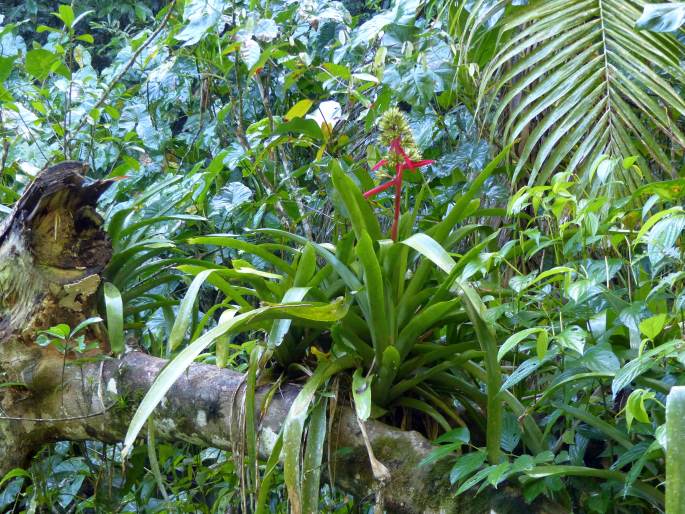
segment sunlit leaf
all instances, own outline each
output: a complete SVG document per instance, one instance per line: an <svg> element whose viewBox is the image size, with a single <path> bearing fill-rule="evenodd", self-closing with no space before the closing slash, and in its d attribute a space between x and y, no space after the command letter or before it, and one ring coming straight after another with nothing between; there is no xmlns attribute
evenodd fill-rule
<svg viewBox="0 0 685 514"><path fill-rule="evenodd" d="M303 304L277 305L262 307L234 317L219 325L191 343L178 354L159 374L138 407L130 423L124 442L123 454L127 455L130 451L140 430L164 396L177 380L193 362L195 358L218 338L227 333L243 330L251 323L269 319L290 317L323 321L336 321L345 315L346 309L341 301L327 305Z"/></svg>
<svg viewBox="0 0 685 514"><path fill-rule="evenodd" d="M194 313L194 309L201 287L212 272L216 271L211 269L203 271L194 277L179 307L174 324L171 329L167 345L167 351L170 356L182 342L192 322Z"/></svg>
<svg viewBox="0 0 685 514"><path fill-rule="evenodd" d="M118 289L112 283L106 282L103 287L107 317L107 324L110 348L114 354L122 354L125 348L124 343L124 336L123 303L121 295Z"/></svg>
<svg viewBox="0 0 685 514"><path fill-rule="evenodd" d="M308 99L304 99L299 101L289 109L285 116L286 121L289 121L295 118L300 118L306 115L313 104L313 101Z"/></svg>
<svg viewBox="0 0 685 514"><path fill-rule="evenodd" d="M362 376L362 371L359 367L353 375L352 389L356 415L362 421L366 421L369 417L371 413L371 393L370 380Z"/></svg>
<svg viewBox="0 0 685 514"><path fill-rule="evenodd" d="M673 3L645 4L643 13L636 22L636 27L643 30L649 30L655 32L671 32L675 31L685 23L685 3L678 2Z"/></svg>

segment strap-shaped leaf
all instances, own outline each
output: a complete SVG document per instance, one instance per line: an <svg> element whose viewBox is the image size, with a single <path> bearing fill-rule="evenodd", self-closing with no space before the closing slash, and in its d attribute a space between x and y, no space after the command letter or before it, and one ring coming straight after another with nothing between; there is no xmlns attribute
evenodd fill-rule
<svg viewBox="0 0 685 514"><path fill-rule="evenodd" d="M333 322L343 318L347 312L347 307L343 301L337 301L330 304L314 304L310 303L266 306L239 315L227 320L206 333L183 349L173 360L169 362L159 374L138 407L132 419L125 437L122 453L124 456L128 454L137 436L147 420L164 396L177 380L200 354L218 338L229 332L236 332L247 329L251 324L271 319L294 318Z"/></svg>
<svg viewBox="0 0 685 514"><path fill-rule="evenodd" d="M349 217L354 231L359 239L363 230L367 231L373 240L377 240L381 239L381 234L379 224L377 219L367 200L364 199L361 192L352 179L345 174L337 160L333 160L330 165L332 181L335 188L342 199Z"/></svg>
<svg viewBox="0 0 685 514"><path fill-rule="evenodd" d="M192 321L194 312L194 307L201 288L208 276L216 270L209 269L201 272L193 279L181 303L173 326L168 339L167 351L169 355L181 344Z"/></svg>
<svg viewBox="0 0 685 514"><path fill-rule="evenodd" d="M366 297L369 310L367 317L377 360L381 361L383 352L390 343L390 330L386 313L386 304L382 271L375 252L371 238L366 231L362 231L361 236L358 241L356 251L364 273L364 293Z"/></svg>
<svg viewBox="0 0 685 514"><path fill-rule="evenodd" d="M292 404L283 426L283 454L284 480L287 488L293 514L303 514L302 494L303 488L301 477L300 460L303 433L309 407L314 398L316 393L326 380L343 369L349 368L355 365L355 359L351 356L345 356L334 361L327 361L320 363L313 375L309 378Z"/></svg>
<svg viewBox="0 0 685 514"><path fill-rule="evenodd" d="M290 328L292 320L288 319L280 319L274 321L273 325L268 337L268 347L273 348L279 346ZM298 302L302 301L310 288L306 287L294 287L287 290L281 301L284 304Z"/></svg>
<svg viewBox="0 0 685 514"><path fill-rule="evenodd" d="M124 339L124 326L123 303L121 295L118 289L112 284L108 282L104 284L104 295L107 319L107 324L110 347L111 351L115 354L122 354L125 348Z"/></svg>
<svg viewBox="0 0 685 514"><path fill-rule="evenodd" d="M311 417L308 428L307 441L303 462L302 498L303 506L303 512L308 513L314 513L318 512L318 508L320 493L320 482L323 456L325 445L327 422L326 410L327 406L327 399L322 397L312 411Z"/></svg>

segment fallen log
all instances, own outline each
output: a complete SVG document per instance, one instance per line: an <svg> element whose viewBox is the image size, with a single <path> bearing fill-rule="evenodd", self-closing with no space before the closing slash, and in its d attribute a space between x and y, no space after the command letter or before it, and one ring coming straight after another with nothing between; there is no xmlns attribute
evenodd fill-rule
<svg viewBox="0 0 685 514"><path fill-rule="evenodd" d="M138 352L131 352L118 359L107 357L106 335L94 325L89 326L89 337L100 341L103 359L85 362L68 358L65 366L60 352L36 344L37 333L62 322L72 327L95 313L96 292L101 281L100 275L111 256L111 249L95 206L100 195L110 186L110 180L87 181L84 164L66 161L39 174L0 227L0 383L10 386L0 388L0 477L10 469L26 466L43 444L63 440L97 440L110 443L122 441L133 413L166 361ZM389 469L391 479L381 488L387 512L408 513L557 512L553 505L526 506L513 488L502 487L497 494L455 496L448 479L448 463L418 466L432 448L428 440L415 431L404 431L372 420L364 426L375 457ZM242 405L243 375L213 366L195 364L171 388L152 419L159 438L231 450L241 432L234 404ZM334 419L335 446L346 452L332 452L335 484L361 498L371 498L378 490L371 468L365 442L353 410L341 406ZM260 413L260 454L268 455L291 404L300 389L288 383L276 392L265 411ZM261 405L268 386L258 391L256 405Z"/></svg>

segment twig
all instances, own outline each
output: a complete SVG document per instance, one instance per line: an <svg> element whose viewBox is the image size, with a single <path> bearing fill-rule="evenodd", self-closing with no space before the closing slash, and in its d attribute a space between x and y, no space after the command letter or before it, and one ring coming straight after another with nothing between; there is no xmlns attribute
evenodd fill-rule
<svg viewBox="0 0 685 514"><path fill-rule="evenodd" d="M281 145L279 145L277 152L281 159L285 174L284 181L289 192L295 201L305 234L309 240L313 240L313 234L306 215L303 201L299 195L296 188L292 182L289 161L285 152ZM269 120L270 130L274 132L274 123L273 116L267 92L263 84L259 75L255 75L255 80L257 84L259 93L266 113Z"/></svg>
<svg viewBox="0 0 685 514"><path fill-rule="evenodd" d="M238 92L238 108L233 110L233 114L236 120L236 127L235 132L239 143L243 148L246 153L251 153L252 149L245 134L243 118L243 101L242 86L238 70L238 58L236 53L234 69L236 85ZM257 176L258 181L262 186L268 196L275 196L275 208L281 219L281 223L292 231L294 230L280 200L275 194L275 190L271 182L256 164L252 169ZM234 106L236 102L229 88L229 95Z"/></svg>
<svg viewBox="0 0 685 514"><path fill-rule="evenodd" d="M94 106L91 110L97 109L101 107L107 99L111 92L115 86L131 68L144 49L159 35L168 22L173 12L176 0L172 0L165 15L157 29L146 39L134 53L124 67L111 81ZM84 116L79 124L71 134L77 134L84 127L87 122L87 117Z"/></svg>

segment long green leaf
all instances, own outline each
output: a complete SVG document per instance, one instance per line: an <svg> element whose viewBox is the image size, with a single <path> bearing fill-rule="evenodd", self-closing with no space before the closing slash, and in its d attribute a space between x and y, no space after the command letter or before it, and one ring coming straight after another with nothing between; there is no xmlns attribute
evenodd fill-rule
<svg viewBox="0 0 685 514"><path fill-rule="evenodd" d="M271 513L267 506L268 501L272 493L272 488L271 486L275 479L283 444L282 431L278 436L266 464L266 468L259 487L255 514L264 514Z"/></svg>
<svg viewBox="0 0 685 514"><path fill-rule="evenodd" d="M298 514L303 513L301 476L300 467L300 458L303 432L309 406L314 398L316 392L329 377L342 370L355 366L355 360L354 356L347 356L331 361L327 361L320 363L313 375L309 378L294 401L283 424L283 456L284 478L293 513Z"/></svg>
<svg viewBox="0 0 685 514"><path fill-rule="evenodd" d="M160 492L162 496L165 500L168 499L168 495L160 469L156 451L155 430L154 426L152 424L148 424L148 438L147 442L148 458L150 462L150 467Z"/></svg>
<svg viewBox="0 0 685 514"><path fill-rule="evenodd" d="M320 482L327 424L326 425L327 418L326 413L327 403L326 398L322 398L312 410L307 433L307 440L303 463L302 496L303 512L315 514L318 512L318 508L320 495Z"/></svg>
<svg viewBox="0 0 685 514"><path fill-rule="evenodd" d="M182 342L192 322L195 303L201 288L205 281L214 270L210 269L200 272L192 281L181 303L169 336L167 348L167 355L171 355Z"/></svg>
<svg viewBox="0 0 685 514"><path fill-rule="evenodd" d="M306 244L302 250L300 258L297 264L295 275L293 279L293 286L298 287L305 287L314 276L317 268L316 257L316 252L314 248L311 244Z"/></svg>
<svg viewBox="0 0 685 514"><path fill-rule="evenodd" d="M542 478L556 476L571 476L587 478L596 478L624 483L628 481L628 475L620 472L603 469L590 468L581 466L561 465L550 465L548 466L537 466L529 471L525 471L525 474L533 478ZM648 497L656 506L664 506L664 494L654 487L644 483L635 481L632 488Z"/></svg>
<svg viewBox="0 0 685 514"><path fill-rule="evenodd" d="M285 238L304 245L308 243L312 245L318 254L328 262L344 281L346 286L353 291L361 290L362 284L354 272L339 259L330 251L323 246L317 243L309 242L306 238L283 230L275 229L259 229L254 232L263 233ZM363 304L362 308L366 308Z"/></svg>
<svg viewBox="0 0 685 514"><path fill-rule="evenodd" d="M546 331L546 328L540 327L535 327L533 328L525 329L512 335L503 343L499 349L497 356L498 362L511 350L517 345L531 335L541 332Z"/></svg>
<svg viewBox="0 0 685 514"><path fill-rule="evenodd" d="M334 187L342 199L352 224L353 229L357 237L360 238L363 231L366 231L374 241L381 239L381 234L378 221L369 204L363 197L355 183L345 174L337 160L332 160L330 164L331 168L331 175Z"/></svg>
<svg viewBox="0 0 685 514"><path fill-rule="evenodd" d="M216 355L216 365L221 368L227 367L229 360L229 347L231 339L231 334L224 334L216 339L215 343L216 349L215 351ZM221 313L218 324L221 325L234 317L238 312L238 308L228 308Z"/></svg>
<svg viewBox="0 0 685 514"><path fill-rule="evenodd" d="M255 418L255 412L256 400L255 402L257 376L259 371L260 361L265 349L260 345L256 345L250 354L249 358L248 369L245 378L245 402L244 406L245 426L245 437L247 452L247 475L248 487L252 489L256 480L259 467L257 452L257 424Z"/></svg>
<svg viewBox="0 0 685 514"><path fill-rule="evenodd" d="M685 425L682 421L685 417L685 387L681 386L672 387L667 399L666 414L666 435L667 439L666 456L666 513L671 514L683 514L685 510Z"/></svg>
<svg viewBox="0 0 685 514"><path fill-rule="evenodd" d="M501 456L500 443L502 428L502 413L501 409L502 401L500 394L501 380L501 371L497 357L497 343L494 332L484 319L485 307L475 290L467 284L461 282L458 287L462 290L461 300L472 323L482 350L485 354L487 381L486 385L488 397L487 440L488 457L491 463L498 463ZM454 261L439 243L426 234L421 234L420 237L409 238L409 243L405 242L420 253L446 273L449 274L456 265Z"/></svg>
<svg viewBox="0 0 685 514"><path fill-rule="evenodd" d="M144 219L138 222L132 224L122 229L118 237L129 237L142 228L148 227L155 224L167 221L208 221L205 217L196 215L180 214L173 214L175 215L160 216Z"/></svg>
<svg viewBox="0 0 685 514"><path fill-rule="evenodd" d="M218 289L228 298L240 306L243 311L249 310L252 308L251 304L244 299L243 295L253 294L254 291L240 287L228 282L221 277L222 274L229 276L229 268L218 267L210 263L205 262L201 262L196 264L184 264L177 266L178 270L191 275L197 275L208 269L215 269L220 270L220 273L210 274L206 280L212 285Z"/></svg>
<svg viewBox="0 0 685 514"><path fill-rule="evenodd" d="M407 397L403 397L398 400L397 405L416 410L426 414L435 420L445 432L449 431L452 428L445 418L432 406L427 402L413 398ZM430 460L427 462L422 461L422 465L431 464Z"/></svg>
<svg viewBox="0 0 685 514"><path fill-rule="evenodd" d="M495 335L493 330L485 321L484 317L485 307L477 293L469 285L459 284L463 292L462 299L467 313L472 323L482 350L485 354L485 367L487 375L486 387L487 393L487 428L486 441L488 456L491 464L499 463L501 454L500 445L502 430L502 399L500 392L502 382L501 371L497 358L497 344Z"/></svg>
<svg viewBox="0 0 685 514"><path fill-rule="evenodd" d="M580 373L560 381L547 388L541 396L537 400L535 404L536 406L542 403L556 391L560 388L568 384L578 381L592 379L610 378L614 376L614 373L608 372L589 372L585 373Z"/></svg>
<svg viewBox="0 0 685 514"><path fill-rule="evenodd" d="M124 338L124 328L123 303L121 295L118 289L112 284L108 282L104 284L104 296L107 319L107 325L110 348L113 353L119 355L123 353L125 349Z"/></svg>
<svg viewBox="0 0 685 514"><path fill-rule="evenodd" d="M439 325L444 325L446 317L456 308L460 301L457 297L455 299L437 303L429 306L423 309L419 312L407 323L398 336L396 346L401 356L402 360L408 355L421 336L427 332L432 328Z"/></svg>
<svg viewBox="0 0 685 514"><path fill-rule="evenodd" d="M388 322L388 318L386 314L386 302L382 272L373 245L371 238L367 232L363 230L357 244L356 251L364 272L364 293L366 297L369 310L367 322L372 336L373 344L377 360L381 361L383 352L387 346L391 344Z"/></svg>
<svg viewBox="0 0 685 514"><path fill-rule="evenodd" d="M279 319L274 322L268 337L268 347L273 348L279 346L290 328L292 320L288 319ZM294 287L289 289L286 292L281 301L282 304L295 303L302 301L310 289L309 287Z"/></svg>
<svg viewBox="0 0 685 514"><path fill-rule="evenodd" d="M294 275L295 271L292 266L259 245L246 242L236 238L236 236L228 234L213 234L205 236L190 238L188 244L214 245L238 250L252 254L263 259L273 265L276 269L289 275Z"/></svg>
<svg viewBox="0 0 685 514"><path fill-rule="evenodd" d="M433 238L439 243L443 243L453 228L467 216L468 211L467 207L480 191L486 180L496 172L504 160L508 155L513 144L509 144L502 149L499 154L495 156L470 184L468 189L456 200L454 205L447 214L443 220L434 227L427 231L427 234Z"/></svg>
<svg viewBox="0 0 685 514"><path fill-rule="evenodd" d="M252 323L269 319L290 317L322 321L336 321L345 316L346 308L342 301L326 305L304 304L277 305L262 307L234 317L212 329L182 350L173 360L169 362L156 378L133 416L124 440L124 447L121 454L127 455L141 429L163 397L178 379L199 355L218 338L230 331L234 332L245 329Z"/></svg>
<svg viewBox="0 0 685 514"><path fill-rule="evenodd" d="M389 391L398 372L401 361L401 357L399 352L395 346L388 346L383 353L382 359L374 386L373 391L373 400L380 405L385 405L390 399Z"/></svg>
<svg viewBox="0 0 685 514"><path fill-rule="evenodd" d="M626 434L614 426L593 415L586 410L570 405L559 403L555 403L554 406L567 414L580 420L597 429L620 444L622 446L626 448L630 448L633 446Z"/></svg>

